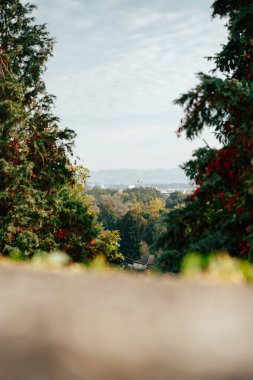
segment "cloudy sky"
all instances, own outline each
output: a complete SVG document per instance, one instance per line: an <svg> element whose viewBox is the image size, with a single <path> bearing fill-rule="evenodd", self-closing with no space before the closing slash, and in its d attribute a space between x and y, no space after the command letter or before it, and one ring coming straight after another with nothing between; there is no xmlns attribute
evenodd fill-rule
<svg viewBox="0 0 253 380"><path fill-rule="evenodd" d="M191 157L192 150L204 144L202 140L187 142L184 137L177 138L175 132L182 116L182 110L172 104L173 99L196 84L195 72L208 71L211 67L203 57L211 55L220 50L220 45L226 41L226 31L220 20L211 20L211 0L46 0L34 0L39 7L36 14L39 21L46 22L51 33L56 39L55 54L48 65L46 80L49 91L57 96L56 112L62 121L62 125L72 128L77 132L76 151L84 164L91 170L114 168L174 168ZM203 136L210 145L214 145L214 137L207 133Z"/></svg>

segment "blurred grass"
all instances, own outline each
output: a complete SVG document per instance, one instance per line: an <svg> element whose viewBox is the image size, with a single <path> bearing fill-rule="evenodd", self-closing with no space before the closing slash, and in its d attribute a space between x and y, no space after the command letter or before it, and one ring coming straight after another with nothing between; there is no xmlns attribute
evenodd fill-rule
<svg viewBox="0 0 253 380"><path fill-rule="evenodd" d="M208 255L201 255L197 253L194 252L190 253L184 258L182 266L182 277L192 280L207 280L213 283L243 284L244 284L253 282L253 265L245 260L241 260L237 258L233 258L225 252L215 253Z"/></svg>
<svg viewBox="0 0 253 380"><path fill-rule="evenodd" d="M253 283L253 265L245 260L241 260L237 258L233 258L225 252L214 253L207 255L202 255L196 252L192 252L185 256L182 264L181 273L178 278L194 281L207 281L213 284L219 283L239 285ZM0 266L11 265L17 265L30 268L39 269L65 269L70 272L75 273L82 273L88 270L99 273L105 273L114 271L119 272L132 272L128 270L122 268L113 266L107 263L104 255L98 255L90 264L73 263L71 259L66 253L59 251L46 252L38 251L30 260L19 252L14 250L9 258L0 255ZM166 274L158 274L156 271L152 272L148 271L144 273L155 277L166 276ZM133 272L139 275L139 273Z"/></svg>
<svg viewBox="0 0 253 380"><path fill-rule="evenodd" d="M88 270L94 272L105 273L114 270L118 271L120 268L107 263L105 257L102 255L98 255L94 260L87 264L83 263L73 263L71 257L64 252L60 251L55 251L49 252L40 251L36 252L32 258L29 258L21 253L19 250L13 250L10 256L7 257L0 255L0 266L5 266L16 265L28 268L37 269L64 269L70 272L82 273Z"/></svg>

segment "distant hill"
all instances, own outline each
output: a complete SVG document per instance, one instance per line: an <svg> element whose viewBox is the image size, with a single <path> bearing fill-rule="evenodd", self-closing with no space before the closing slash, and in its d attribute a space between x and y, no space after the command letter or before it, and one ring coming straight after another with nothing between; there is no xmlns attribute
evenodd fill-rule
<svg viewBox="0 0 253 380"><path fill-rule="evenodd" d="M178 168L172 169L131 169L107 170L91 171L89 181L91 183L99 183L107 185L110 184L133 184L137 185L154 184L161 183L159 184L176 183L188 183L189 181L185 175L182 169Z"/></svg>

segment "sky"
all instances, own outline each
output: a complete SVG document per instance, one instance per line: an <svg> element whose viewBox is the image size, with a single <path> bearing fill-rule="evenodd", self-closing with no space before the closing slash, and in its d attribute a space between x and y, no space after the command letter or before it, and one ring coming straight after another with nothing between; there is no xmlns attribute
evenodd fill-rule
<svg viewBox="0 0 253 380"><path fill-rule="evenodd" d="M184 135L179 140L175 133L183 115L181 107L173 105L173 100L197 84L196 72L207 72L213 67L204 57L212 55L221 49L220 45L226 41L226 30L223 25L224 21L211 19L211 0L45 0L32 0L38 7L36 14L38 21L47 23L49 31L57 41L53 57L48 64L45 77L48 90L57 97L55 113L60 117L62 127L67 127L76 131L77 135L75 152L80 158L80 162L91 170L128 168L133 169L174 168L191 158L192 151L204 145L203 138L213 147L216 143L212 133L208 132L195 141L187 141Z"/></svg>

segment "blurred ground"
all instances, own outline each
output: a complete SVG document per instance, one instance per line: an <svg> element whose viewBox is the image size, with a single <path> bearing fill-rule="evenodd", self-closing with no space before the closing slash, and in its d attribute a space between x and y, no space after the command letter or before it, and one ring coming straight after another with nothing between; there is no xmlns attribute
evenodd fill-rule
<svg viewBox="0 0 253 380"><path fill-rule="evenodd" d="M157 380L211 379L238 380L253 379L253 286L216 286L188 282L168 277L113 273L98 273L87 271L81 274L74 274L66 270L60 271L34 270L16 266L0 267L0 340L1 344L0 363L0 380L130 380L134 379Z"/></svg>

